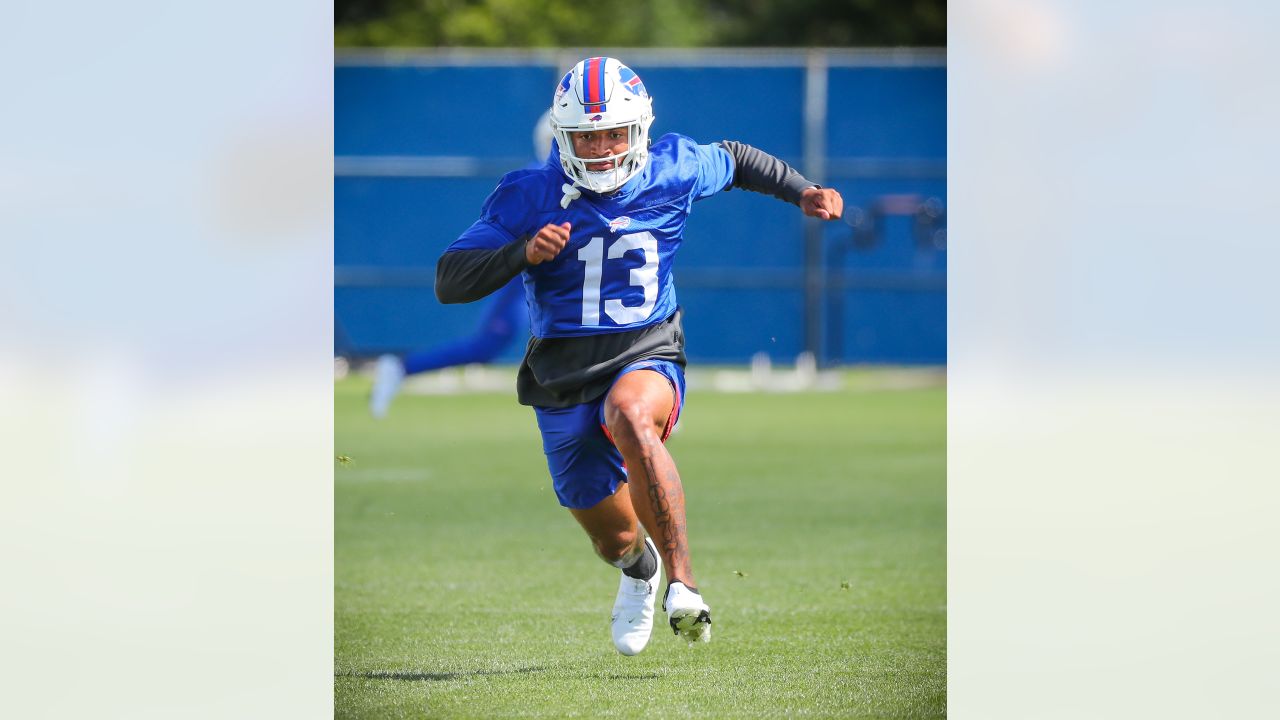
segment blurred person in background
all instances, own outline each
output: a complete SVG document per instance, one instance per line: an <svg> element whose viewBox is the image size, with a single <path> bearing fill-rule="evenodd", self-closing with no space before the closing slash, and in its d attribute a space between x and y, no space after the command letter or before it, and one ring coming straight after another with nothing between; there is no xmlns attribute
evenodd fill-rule
<svg viewBox="0 0 1280 720"><path fill-rule="evenodd" d="M438 262L436 292L443 303L473 302L522 277L533 331L516 380L519 403L533 406L556 495L588 534L598 555L622 572L611 619L614 646L626 656L642 652L651 635L657 589L663 567L668 582L663 605L673 632L692 642L710 640L711 614L696 585L687 540L684 493L676 465L663 444L677 421L685 397L683 333L671 269L693 203L734 187L765 193L799 206L805 215L826 220L840 218L844 203L839 193L809 181L780 160L746 144L728 140L704 146L682 135L668 134L651 144L652 102L639 76L615 58L595 57L578 62L557 85L549 117L556 143L545 165L507 174L483 205L480 218L447 249ZM718 239L726 254L736 252L732 239Z"/></svg>
<svg viewBox="0 0 1280 720"><path fill-rule="evenodd" d="M376 419L385 417L405 378L409 376L460 365L490 363L509 346L520 330L529 327L523 285L518 276L501 288L486 304L476 329L471 335L440 345L411 353L402 358L392 354L384 354L377 359L369 404L370 412ZM537 168L548 160L552 147L552 133L547 110L535 124L533 133L535 160L527 169Z"/></svg>

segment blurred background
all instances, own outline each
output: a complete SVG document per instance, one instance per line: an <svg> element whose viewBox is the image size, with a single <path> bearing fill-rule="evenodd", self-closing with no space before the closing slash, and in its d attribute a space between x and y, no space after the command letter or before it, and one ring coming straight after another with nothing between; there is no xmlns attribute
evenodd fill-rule
<svg viewBox="0 0 1280 720"><path fill-rule="evenodd" d="M841 190L846 202L845 222L825 224L803 218L794 208L755 193L731 192L695 206L675 270L694 362L737 364L761 357L787 364L806 351L823 367L857 363L937 365L946 362L946 14L943 2L655 2L646 4L484 1L459 4L440 1L360 0L336 2L334 100L334 354L357 362L384 353L403 353L467 333L479 321L483 303L445 307L433 298L434 262L445 247L473 222L500 175L534 161L533 130L561 76L584 56L615 56L641 74L655 102L654 138L674 131L706 144L728 138L755 145L787 161L812 180ZM518 362L524 342L508 346L498 362Z"/></svg>

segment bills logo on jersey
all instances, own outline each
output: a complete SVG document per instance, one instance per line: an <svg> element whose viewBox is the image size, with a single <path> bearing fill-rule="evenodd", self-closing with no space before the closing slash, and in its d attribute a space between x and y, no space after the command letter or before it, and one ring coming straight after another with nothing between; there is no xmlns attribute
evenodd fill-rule
<svg viewBox="0 0 1280 720"><path fill-rule="evenodd" d="M609 221L609 227L611 231L615 232L629 227L631 220L628 216L624 216Z"/></svg>
<svg viewBox="0 0 1280 720"><path fill-rule="evenodd" d="M623 86L633 94L647 99L648 95L641 78L626 66L620 66L618 70L620 78L623 82Z"/></svg>

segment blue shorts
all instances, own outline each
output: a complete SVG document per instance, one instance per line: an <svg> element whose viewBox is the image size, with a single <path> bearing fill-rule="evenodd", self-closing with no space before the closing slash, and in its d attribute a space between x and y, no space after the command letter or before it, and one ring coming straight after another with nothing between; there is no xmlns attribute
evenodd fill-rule
<svg viewBox="0 0 1280 720"><path fill-rule="evenodd" d="M592 507L616 492L618 485L627 479L622 455L610 438L605 424L604 407L608 391L592 402L562 408L534 407L554 488L560 504L568 508L583 509ZM674 406L663 432L662 441L666 440L676 424L684 402L685 382L682 369L671 361L643 360L623 367L613 382L628 372L645 369L658 372L668 379L676 394Z"/></svg>

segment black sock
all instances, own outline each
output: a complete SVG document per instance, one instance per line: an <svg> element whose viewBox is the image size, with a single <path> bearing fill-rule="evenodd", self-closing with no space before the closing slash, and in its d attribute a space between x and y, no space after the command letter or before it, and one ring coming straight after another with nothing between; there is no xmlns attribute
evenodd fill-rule
<svg viewBox="0 0 1280 720"><path fill-rule="evenodd" d="M646 580L652 576L657 568L658 558L651 548L650 543L644 542L644 551L636 562L628 568L623 569L623 573L627 576L635 579Z"/></svg>

